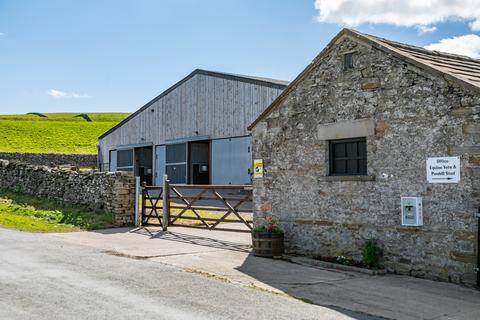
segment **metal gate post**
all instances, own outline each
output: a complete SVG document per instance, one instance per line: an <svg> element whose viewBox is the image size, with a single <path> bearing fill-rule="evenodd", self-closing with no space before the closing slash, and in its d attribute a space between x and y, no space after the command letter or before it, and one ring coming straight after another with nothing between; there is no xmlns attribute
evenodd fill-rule
<svg viewBox="0 0 480 320"><path fill-rule="evenodd" d="M140 194L140 178L141 177L137 176L135 178L135 213L134 217L135 221L134 222L134 226L136 227L140 225L139 204L140 198L139 200Z"/></svg>
<svg viewBox="0 0 480 320"><path fill-rule="evenodd" d="M147 191L145 190L146 184L145 180L144 182L141 183L140 192L141 190L141 204L142 206L141 211L140 222L140 226L143 226L144 222L144 218L146 214L146 199L145 194Z"/></svg>
<svg viewBox="0 0 480 320"><path fill-rule="evenodd" d="M163 201L163 205L162 209L163 213L162 219L163 231L167 231L169 223L170 210L169 203L169 197L170 193L169 188L169 184L168 175L164 175L163 178L163 195L162 199Z"/></svg>

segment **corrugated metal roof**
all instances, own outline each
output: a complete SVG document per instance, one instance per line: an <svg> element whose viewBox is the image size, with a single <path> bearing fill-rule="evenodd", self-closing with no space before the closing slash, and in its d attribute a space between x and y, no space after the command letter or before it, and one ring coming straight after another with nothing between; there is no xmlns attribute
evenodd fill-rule
<svg viewBox="0 0 480 320"><path fill-rule="evenodd" d="M389 40L364 34L364 36L372 38L394 48L403 54L408 55L422 63L429 65L444 72L459 78L460 79L480 87L480 60L465 56L429 50L419 47Z"/></svg>
<svg viewBox="0 0 480 320"><path fill-rule="evenodd" d="M290 82L288 81L275 79L262 77L252 76L244 75L219 72L221 74L227 75L241 79L243 78L261 82L264 82L273 84L277 84L283 86L288 86Z"/></svg>

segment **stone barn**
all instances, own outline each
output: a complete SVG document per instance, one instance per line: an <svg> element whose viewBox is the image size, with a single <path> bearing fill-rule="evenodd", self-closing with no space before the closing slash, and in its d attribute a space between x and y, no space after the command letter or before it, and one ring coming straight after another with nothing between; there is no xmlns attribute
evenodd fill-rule
<svg viewBox="0 0 480 320"><path fill-rule="evenodd" d="M100 137L98 148L100 167L102 171L131 171L149 185L161 185L164 174L168 175L171 183L192 184L251 184L251 157L250 136L247 128L287 86L288 82L279 80L209 71L197 69L149 102L123 121Z"/></svg>
<svg viewBox="0 0 480 320"><path fill-rule="evenodd" d="M480 61L467 57L431 51L344 29L328 45L261 115L250 126L253 139L253 159L263 159L264 176L254 179L254 214L257 222L267 215L277 216L286 233L286 249L293 253L327 257L343 255L360 259L362 246L367 239L376 239L384 249L384 264L390 272L472 285L476 282L478 246L477 215L480 204Z"/></svg>

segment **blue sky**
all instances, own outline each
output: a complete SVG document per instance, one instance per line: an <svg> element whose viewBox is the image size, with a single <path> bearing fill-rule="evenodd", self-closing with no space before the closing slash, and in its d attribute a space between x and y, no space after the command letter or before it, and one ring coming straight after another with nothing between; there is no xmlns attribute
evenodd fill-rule
<svg viewBox="0 0 480 320"><path fill-rule="evenodd" d="M480 21L480 14L475 1L465 0L460 8L455 0L429 0L424 7L418 8L409 0L399 7L400 1L380 0L372 10L372 0L294 0L247 0L237 1L215 0L111 1L107 0L57 1L0 0L0 114L36 112L132 112L196 68L292 80L345 25L367 33L420 46L434 45L435 49L458 50L465 55L480 56ZM449 10L437 10L436 2L442 3Z"/></svg>

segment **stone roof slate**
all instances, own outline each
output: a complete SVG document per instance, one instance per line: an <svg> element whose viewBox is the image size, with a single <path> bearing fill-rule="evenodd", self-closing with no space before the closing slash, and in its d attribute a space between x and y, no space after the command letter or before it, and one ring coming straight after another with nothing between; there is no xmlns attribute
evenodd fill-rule
<svg viewBox="0 0 480 320"><path fill-rule="evenodd" d="M470 82L480 88L480 60L471 58L467 56L453 54L429 50L419 47L372 36L371 35L361 34L365 36L373 38L400 51L402 54L409 55L421 62L432 66L445 72L455 76L462 80Z"/></svg>
<svg viewBox="0 0 480 320"><path fill-rule="evenodd" d="M464 56L428 50L423 48L397 42L365 34L351 29L345 28L334 37L330 42L316 57L288 86L252 124L247 128L250 130L264 117L270 113L280 102L284 100L295 87L299 83L321 62L323 57L331 50L342 37L347 36L358 41L365 42L379 49L395 55L397 57L426 70L428 72L441 74L446 78L455 81L459 84L475 90L480 93L480 60Z"/></svg>

